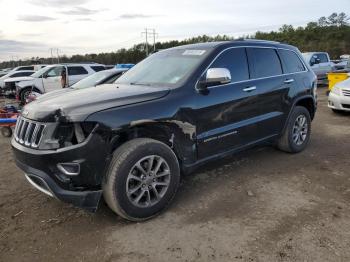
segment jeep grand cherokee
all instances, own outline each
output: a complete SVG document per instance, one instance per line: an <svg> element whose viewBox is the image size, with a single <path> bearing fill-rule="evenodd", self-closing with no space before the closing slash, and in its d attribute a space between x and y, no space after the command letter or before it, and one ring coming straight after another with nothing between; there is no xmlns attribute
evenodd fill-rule
<svg viewBox="0 0 350 262"><path fill-rule="evenodd" d="M244 40L238 41L197 44L173 48L156 53L141 62L121 77L116 83L85 89L68 89L62 94L52 95L27 105L18 120L12 144L17 165L24 171L25 176L32 185L43 192L58 199L92 211L96 210L102 196L112 210L124 218L135 221L145 220L159 213L171 202L178 188L181 175L189 173L201 164L256 145L270 143L289 153L296 153L304 150L309 141L312 121L316 110L316 76L302 58L297 48L289 45L265 41Z"/></svg>

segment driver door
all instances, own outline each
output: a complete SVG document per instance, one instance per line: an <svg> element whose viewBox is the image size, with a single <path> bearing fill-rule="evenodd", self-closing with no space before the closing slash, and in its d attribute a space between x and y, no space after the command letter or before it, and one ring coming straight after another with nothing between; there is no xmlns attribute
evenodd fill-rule
<svg viewBox="0 0 350 262"><path fill-rule="evenodd" d="M43 79L43 85L45 94L46 93L56 90L61 89L62 87L61 78L62 80L62 73L65 67L63 66L57 66L55 67L54 67L48 71Z"/></svg>

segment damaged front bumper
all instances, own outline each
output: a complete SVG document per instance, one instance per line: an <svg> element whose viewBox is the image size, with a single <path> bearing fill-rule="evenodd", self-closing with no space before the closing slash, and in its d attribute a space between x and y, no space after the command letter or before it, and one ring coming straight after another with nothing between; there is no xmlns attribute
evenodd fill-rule
<svg viewBox="0 0 350 262"><path fill-rule="evenodd" d="M62 201L84 209L93 212L97 210L102 194L101 186L106 166L108 166L109 160L108 148L99 134L93 134L87 140L80 144L72 147L55 150L38 150L26 147L20 144L14 139L12 139L12 146L17 166L24 172L27 179L35 188L48 195L56 198Z"/></svg>

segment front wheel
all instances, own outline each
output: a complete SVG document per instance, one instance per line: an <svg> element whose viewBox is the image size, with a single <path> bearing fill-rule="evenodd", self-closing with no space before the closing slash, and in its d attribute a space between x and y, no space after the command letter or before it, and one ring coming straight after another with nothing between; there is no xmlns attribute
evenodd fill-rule
<svg viewBox="0 0 350 262"><path fill-rule="evenodd" d="M26 87L28 88L25 88L21 91L20 96L20 100L23 105L27 102L26 101L32 90L32 88L30 87Z"/></svg>
<svg viewBox="0 0 350 262"><path fill-rule="evenodd" d="M303 151L307 146L310 138L311 130L311 119L309 111L304 107L300 106L296 106L293 110L289 119L287 123L286 127L282 136L278 142L278 148L283 151L291 153L297 153Z"/></svg>
<svg viewBox="0 0 350 262"><path fill-rule="evenodd" d="M155 140L146 138L139 138L127 142L121 146L114 152L113 157L103 183L103 193L105 200L110 208L117 214L126 219L133 221L140 221L148 219L156 215L164 209L171 201L175 195L180 181L180 170L177 158L173 151L165 144Z"/></svg>

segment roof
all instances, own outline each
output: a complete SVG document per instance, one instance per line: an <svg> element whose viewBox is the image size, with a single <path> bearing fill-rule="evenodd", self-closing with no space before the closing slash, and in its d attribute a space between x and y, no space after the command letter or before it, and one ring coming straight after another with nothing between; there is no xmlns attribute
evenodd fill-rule
<svg viewBox="0 0 350 262"><path fill-rule="evenodd" d="M263 40L257 39L238 39L236 40L229 41L213 42L209 42L192 44L179 46L178 47L174 47L174 49L211 49L222 46L247 46L245 45L254 46L261 46L261 45L274 47L281 46L291 48L295 48L295 47L282 43L274 41Z"/></svg>

